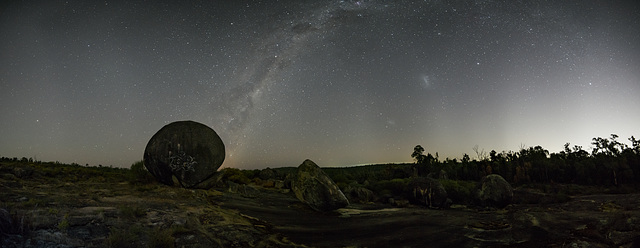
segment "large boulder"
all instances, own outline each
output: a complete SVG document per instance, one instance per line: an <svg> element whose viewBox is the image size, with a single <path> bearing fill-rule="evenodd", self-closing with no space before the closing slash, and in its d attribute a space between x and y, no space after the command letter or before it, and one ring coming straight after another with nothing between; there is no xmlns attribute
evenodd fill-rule
<svg viewBox="0 0 640 248"><path fill-rule="evenodd" d="M499 175L495 174L485 176L482 180L477 191L477 197L481 205L490 207L503 208L510 204L513 198L513 191L512 187L504 178Z"/></svg>
<svg viewBox="0 0 640 248"><path fill-rule="evenodd" d="M316 211L332 211L347 206L349 202L343 193L330 177L328 177L313 161L306 159L291 176L291 188L292 190L300 201L307 204Z"/></svg>
<svg viewBox="0 0 640 248"><path fill-rule="evenodd" d="M419 178L414 178L409 182L409 186L412 192L411 191L412 200L421 204L423 204L431 208L447 208L450 206L451 202L443 185L436 179L429 177L417 177Z"/></svg>
<svg viewBox="0 0 640 248"><path fill-rule="evenodd" d="M191 121L177 121L169 124L160 129L149 141L144 152L144 164L148 170L156 179L165 184L169 185L173 185L173 177L174 175L183 187L190 188L207 179L213 175L222 164L225 158L225 147L222 141L218 135L214 130L203 124Z"/></svg>

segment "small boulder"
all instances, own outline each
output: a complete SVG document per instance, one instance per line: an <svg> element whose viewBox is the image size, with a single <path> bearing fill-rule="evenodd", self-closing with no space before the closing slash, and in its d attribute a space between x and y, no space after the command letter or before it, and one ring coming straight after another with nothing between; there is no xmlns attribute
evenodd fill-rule
<svg viewBox="0 0 640 248"><path fill-rule="evenodd" d="M429 177L419 177L411 180L409 184L411 191L411 195L414 201L425 205L431 208L448 208L452 201L447 198L447 193L443 185L437 180L433 178Z"/></svg>
<svg viewBox="0 0 640 248"><path fill-rule="evenodd" d="M291 188L292 190L300 201L307 204L313 209L317 211L332 211L346 206L350 203L343 193L330 177L329 177L313 162L307 159L298 167L296 172L291 175Z"/></svg>
<svg viewBox="0 0 640 248"><path fill-rule="evenodd" d="M144 156L144 165L153 176L162 183L169 185L173 185L173 176L175 176L182 186L187 188L191 188L209 178L213 175L222 164L225 158L225 147L221 139L214 130L203 124L191 121L179 121L168 124L158 131L149 141L145 149Z"/></svg>
<svg viewBox="0 0 640 248"><path fill-rule="evenodd" d="M376 199L374 192L366 188L362 187L355 187L349 186L345 188L344 193L347 197L350 203L351 202L356 202L365 203L374 202Z"/></svg>
<svg viewBox="0 0 640 248"><path fill-rule="evenodd" d="M481 205L490 207L503 208L510 204L513 198L513 190L511 186L504 178L499 175L495 174L491 174L484 177L482 180L476 195Z"/></svg>
<svg viewBox="0 0 640 248"><path fill-rule="evenodd" d="M238 194L243 197L248 198L255 198L259 193L259 191L255 188L249 185L244 184L240 184L230 181L229 180L228 185L229 185L228 192L236 194Z"/></svg>

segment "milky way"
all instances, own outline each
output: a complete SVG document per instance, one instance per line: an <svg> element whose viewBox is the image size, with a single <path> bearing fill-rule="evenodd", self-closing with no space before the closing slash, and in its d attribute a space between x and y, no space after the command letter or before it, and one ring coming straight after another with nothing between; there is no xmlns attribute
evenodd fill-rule
<svg viewBox="0 0 640 248"><path fill-rule="evenodd" d="M267 17L275 19L269 26L261 28L262 35L257 35L255 39L257 44L252 44L249 54L249 61L229 83L235 86L223 95L219 102L215 103L215 108L220 108L227 111L224 115L217 113L222 119L219 123L222 131L230 134L231 156L238 150L256 148L244 143L247 136L253 134L253 125L260 125L260 119L251 118L254 113L266 110L260 98L272 91L281 91L288 87L288 77L301 69L290 68L298 62L300 54L311 49L317 49L328 39L332 38L333 32L343 24L342 18L349 18L349 15L363 15L354 11L366 13L381 7L371 7L374 3L336 1L324 3L306 4L298 7L298 14L290 12L279 13L277 17ZM264 6L256 8L267 8Z"/></svg>
<svg viewBox="0 0 640 248"><path fill-rule="evenodd" d="M408 162L414 146L420 143L428 152L455 159L471 153L474 146L501 151L536 145L558 152L566 141L589 148L591 138L616 133L622 138L640 135L640 65L639 6L633 1L486 1L214 1L133 3L81 1L55 1L7 2L0 7L0 117L0 157L34 157L39 160L125 166L141 159L145 144L160 127L177 120L196 120L214 128L226 144L228 156L223 166L245 168L296 166L308 157L322 166L341 166L367 163Z"/></svg>

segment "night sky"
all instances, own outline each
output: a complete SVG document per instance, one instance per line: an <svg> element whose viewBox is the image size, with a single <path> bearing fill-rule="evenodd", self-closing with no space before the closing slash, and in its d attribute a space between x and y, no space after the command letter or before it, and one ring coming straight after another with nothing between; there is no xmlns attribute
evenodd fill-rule
<svg viewBox="0 0 640 248"><path fill-rule="evenodd" d="M625 143L630 135L640 136L640 8L635 1L438 1L315 1L40 1L11 1L0 4L0 156L105 166L127 167L142 158L147 141L163 126L177 120L192 120L211 126L225 142L227 157L222 167L249 168L297 166L308 158L322 166L342 166L373 163L410 162L414 146L418 144L441 158L460 158L465 152L475 158L473 147L500 152L538 145L558 153L566 142L583 146L589 152L591 138L618 134Z"/></svg>

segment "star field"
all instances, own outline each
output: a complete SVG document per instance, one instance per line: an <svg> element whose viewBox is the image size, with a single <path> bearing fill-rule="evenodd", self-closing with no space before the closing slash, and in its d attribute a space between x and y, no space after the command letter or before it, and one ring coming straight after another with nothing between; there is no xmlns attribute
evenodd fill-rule
<svg viewBox="0 0 640 248"><path fill-rule="evenodd" d="M408 162L414 146L420 143L428 152L455 159L473 153L472 146L500 151L538 145L555 153L567 142L588 147L592 138L616 133L622 138L640 135L640 17L640 7L633 1L366 1L326 1L165 1L143 2L109 1L11 1L0 6L0 155L7 157L33 157L39 160L124 167L141 160L146 143L162 126L177 120L194 120L212 127L224 141L228 151L223 167L254 168L296 166L308 157L321 166L341 166L368 163Z"/></svg>

